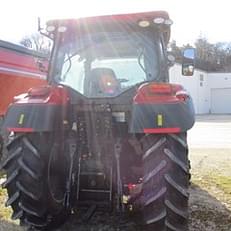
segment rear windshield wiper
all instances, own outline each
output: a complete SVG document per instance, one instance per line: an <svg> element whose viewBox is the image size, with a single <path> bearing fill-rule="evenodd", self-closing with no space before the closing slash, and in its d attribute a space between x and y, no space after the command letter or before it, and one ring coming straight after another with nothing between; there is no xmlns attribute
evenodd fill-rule
<svg viewBox="0 0 231 231"><path fill-rule="evenodd" d="M143 70L147 77L147 79L151 79L152 75L151 73L146 70L144 66L141 62L142 55L143 57L144 55L144 48L141 48L141 50L138 56L138 63L142 70Z"/></svg>

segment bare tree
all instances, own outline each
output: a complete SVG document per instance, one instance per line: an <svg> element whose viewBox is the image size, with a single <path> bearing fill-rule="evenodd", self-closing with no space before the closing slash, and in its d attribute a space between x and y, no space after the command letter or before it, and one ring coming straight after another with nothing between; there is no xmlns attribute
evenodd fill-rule
<svg viewBox="0 0 231 231"><path fill-rule="evenodd" d="M203 70L215 72L230 72L231 70L231 43L227 42L222 42L216 43L214 44L209 42L207 38L202 36L199 36L197 40L195 42L193 47L189 44L181 46L177 46L176 41L174 41L174 40L170 42L169 47L172 53L175 57L177 62L181 63L182 52L185 48L194 47L195 47L196 51L196 67L201 69Z"/></svg>
<svg viewBox="0 0 231 231"><path fill-rule="evenodd" d="M50 52L52 45L52 41L48 38L44 36L39 33L33 33L33 34L23 37L21 41L20 40L20 44L30 49L47 54L50 54Z"/></svg>

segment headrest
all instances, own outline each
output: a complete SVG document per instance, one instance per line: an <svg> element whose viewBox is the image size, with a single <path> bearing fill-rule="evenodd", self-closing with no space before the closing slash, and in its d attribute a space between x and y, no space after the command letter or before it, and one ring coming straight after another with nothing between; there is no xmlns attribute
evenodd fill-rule
<svg viewBox="0 0 231 231"><path fill-rule="evenodd" d="M111 76L115 78L115 74L113 70L109 68L93 68L91 71L91 75L97 78L98 77L104 76L106 75Z"/></svg>

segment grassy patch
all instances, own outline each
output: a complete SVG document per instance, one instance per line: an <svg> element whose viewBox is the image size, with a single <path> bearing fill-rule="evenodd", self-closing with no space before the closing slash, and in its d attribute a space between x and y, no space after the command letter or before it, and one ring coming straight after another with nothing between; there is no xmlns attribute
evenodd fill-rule
<svg viewBox="0 0 231 231"><path fill-rule="evenodd" d="M231 196L231 177L216 175L218 176L212 176L212 181L213 179L214 185L215 183L217 187L223 190L225 194L227 194Z"/></svg>
<svg viewBox="0 0 231 231"><path fill-rule="evenodd" d="M6 175L4 171L0 171L0 178L6 177L4 176Z"/></svg>
<svg viewBox="0 0 231 231"><path fill-rule="evenodd" d="M5 202L7 197L7 193L5 189L0 188L0 219L9 220L10 220L12 212L13 211L9 208L6 208L5 206Z"/></svg>
<svg viewBox="0 0 231 231"><path fill-rule="evenodd" d="M193 182L200 185L201 186L209 187L213 186L213 187L215 186L221 190L226 194L231 196L231 177L221 175L212 173L212 174L205 175L200 177L200 178L193 177Z"/></svg>
<svg viewBox="0 0 231 231"><path fill-rule="evenodd" d="M228 208L231 208L231 177L222 175L218 173L212 172L202 175L198 176L200 175L195 176L195 174L192 178L192 181L203 189L207 190L208 192L217 197L223 202L224 202L227 204Z"/></svg>
<svg viewBox="0 0 231 231"><path fill-rule="evenodd" d="M15 221L11 220L12 209L10 207L6 208L5 206L5 202L7 198L7 191L4 189L0 188L0 231L24 231L26 230L19 226L19 221Z"/></svg>
<svg viewBox="0 0 231 231"><path fill-rule="evenodd" d="M5 207L5 202L6 202L8 197L7 194L7 190L2 188L0 185L0 231L26 231L26 230L19 226L19 220L15 221L14 221L11 219L12 211L11 207ZM6 177L5 171L1 170L0 173L0 180L2 184L2 179L4 182L4 178Z"/></svg>

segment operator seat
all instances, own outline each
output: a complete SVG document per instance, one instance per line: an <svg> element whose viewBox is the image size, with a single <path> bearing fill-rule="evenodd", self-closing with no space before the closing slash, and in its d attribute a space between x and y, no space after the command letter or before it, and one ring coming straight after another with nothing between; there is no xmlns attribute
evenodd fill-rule
<svg viewBox="0 0 231 231"><path fill-rule="evenodd" d="M93 68L90 73L89 84L89 96L92 97L112 97L118 94L120 90L120 83L117 79L115 74L113 70L109 68Z"/></svg>

